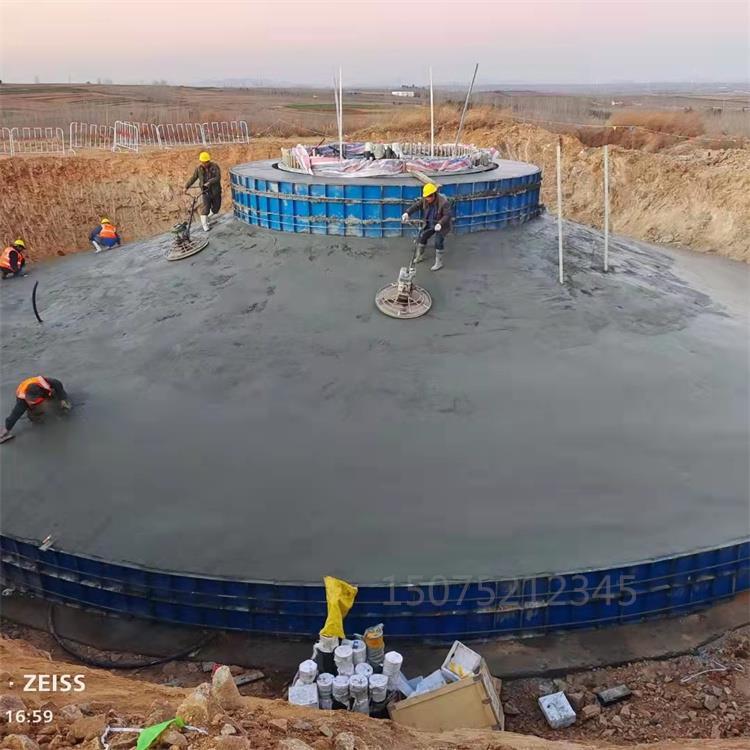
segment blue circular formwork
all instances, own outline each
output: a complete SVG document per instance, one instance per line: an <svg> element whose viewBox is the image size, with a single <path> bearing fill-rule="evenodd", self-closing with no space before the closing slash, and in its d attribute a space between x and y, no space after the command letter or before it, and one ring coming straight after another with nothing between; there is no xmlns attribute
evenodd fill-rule
<svg viewBox="0 0 750 750"><path fill-rule="evenodd" d="M274 160L241 164L230 170L234 213L235 217L249 224L277 231L326 235L341 235L376 238L395 237L414 233L414 228L401 224L401 216L406 207L421 196L421 184L413 177L330 178L281 170ZM453 202L453 232L462 233L497 229L530 220L540 214L541 169L531 164L497 159L492 168L467 174L446 174L439 180L441 193Z"/></svg>
<svg viewBox="0 0 750 750"><path fill-rule="evenodd" d="M408 585L361 586L346 623L348 632L361 632L372 623L383 622L388 637L445 642L507 636L531 636L562 630L618 624L688 613L750 589L750 541L727 546L604 569L495 580L427 580ZM267 581L247 581L152 570L41 547L36 543L2 535L0 572L3 584L54 601L170 623L293 637L315 637L326 617L325 591L322 584L289 584Z"/></svg>

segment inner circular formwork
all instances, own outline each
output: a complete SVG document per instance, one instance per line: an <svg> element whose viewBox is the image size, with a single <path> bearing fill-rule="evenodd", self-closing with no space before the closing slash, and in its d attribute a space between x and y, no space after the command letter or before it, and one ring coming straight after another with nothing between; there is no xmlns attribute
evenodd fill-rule
<svg viewBox="0 0 750 750"><path fill-rule="evenodd" d="M251 225L286 232L383 238L414 234L414 228L401 222L403 210L421 196L422 185L412 176L334 177L296 173L283 170L275 159L238 165L230 170L234 213L237 218ZM452 203L453 231L459 234L496 229L530 220L540 213L541 168L523 162L495 159L490 166L471 173L439 175L435 177L441 191Z"/></svg>

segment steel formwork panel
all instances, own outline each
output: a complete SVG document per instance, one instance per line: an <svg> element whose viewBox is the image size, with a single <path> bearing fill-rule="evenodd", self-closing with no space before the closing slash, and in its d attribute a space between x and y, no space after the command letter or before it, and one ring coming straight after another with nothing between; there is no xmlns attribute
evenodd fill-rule
<svg viewBox="0 0 750 750"><path fill-rule="evenodd" d="M236 167L230 171L235 217L249 224L284 232L381 238L414 235L414 227L401 224L401 213L421 195L421 187L411 178L359 178L331 180L305 175L292 175L277 169L273 162L257 162ZM453 232L464 233L496 229L524 222L538 215L540 211L541 170L536 166L498 160L495 170L446 177L440 191L453 202Z"/></svg>
<svg viewBox="0 0 750 750"><path fill-rule="evenodd" d="M409 585L363 586L347 619L347 629L357 633L374 621L383 621L390 637L440 641L540 634L554 631L617 624L694 611L750 588L750 541L737 544L610 568L542 575L521 579L465 582L431 581ZM56 601L176 624L303 637L314 636L326 615L324 586L224 579L148 570L50 549L42 551L34 543L3 536L1 562L2 584Z"/></svg>

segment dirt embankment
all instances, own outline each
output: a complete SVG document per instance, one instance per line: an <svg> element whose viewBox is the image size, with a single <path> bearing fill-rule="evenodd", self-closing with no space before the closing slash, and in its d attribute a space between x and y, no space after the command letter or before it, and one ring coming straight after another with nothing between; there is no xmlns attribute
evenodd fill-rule
<svg viewBox="0 0 750 750"><path fill-rule="evenodd" d="M150 684L109 672L52 660L49 655L22 641L0 638L0 701L3 713L0 719L2 747L17 750L94 750L100 747L98 738L105 726L143 726L172 718L191 690ZM386 721L346 712L324 713L294 708L282 701L243 697L232 707L212 701L207 704L208 713L201 718L200 706L194 707L190 723L207 728L208 736L200 737L192 732L181 739L173 736L158 747L188 747L198 750L270 750L274 748L325 750L353 747L362 750L470 750L477 747L483 750L613 750L618 746L605 741L589 742L552 741L518 734L471 730L459 730L436 735L408 729ZM670 740L647 745L630 745L635 750L748 750L750 741L738 738L721 740ZM26 675L81 675L85 689L81 692L25 692ZM18 722L19 712L32 712L35 708L51 712L52 721L39 723ZM134 747L135 735L114 737L115 747L125 750Z"/></svg>
<svg viewBox="0 0 750 750"><path fill-rule="evenodd" d="M13 158L0 161L0 180L5 188L0 195L0 240L7 242L20 235L27 241L33 258L38 259L88 248L87 233L101 215L108 214L117 222L126 240L136 240L166 230L185 214L184 182L195 166L198 148L145 153ZM712 150L687 142L655 153L610 146L611 232L657 243L673 244L750 262L750 150L736 149ZM557 135L535 125L471 120L461 139L485 146L496 146L504 157L537 163L544 169L543 200L550 210L556 210L555 149ZM586 146L574 136L563 135L563 216L601 229L603 222L602 149ZM278 156L280 146L296 143L295 139L260 139L246 146L213 147L214 157L223 166L225 185L223 210L231 210L228 174L230 166L245 161ZM390 129L370 129L354 133L352 139L393 141L404 139L430 138L421 121L397 123ZM438 133L438 140L453 140L456 131Z"/></svg>
<svg viewBox="0 0 750 750"><path fill-rule="evenodd" d="M17 157L0 161L0 241L7 243L19 236L25 239L32 261L89 249L88 234L103 215L115 221L125 241L133 241L166 231L185 216L189 200L184 194L184 185L197 164L197 156L201 149L196 147L165 151L149 151L137 154L102 152L89 152L69 157ZM266 138L246 145L212 147L209 151L222 168L224 188L222 210L231 210L229 167L239 163L278 155L281 141Z"/></svg>
<svg viewBox="0 0 750 750"><path fill-rule="evenodd" d="M656 153L610 146L610 231L654 243L672 244L750 262L750 150L740 149L711 150L686 142ZM603 225L603 153L601 148L588 147L572 135L562 135L563 214L566 218L601 229ZM542 167L544 175L542 197L549 210L556 211L556 135L535 125L507 122L463 131L462 140L482 146L496 146L503 157L534 163ZM407 136L404 132L380 130L357 133L360 139L395 141ZM439 133L438 140L453 140L456 131ZM429 129L408 136L429 140Z"/></svg>

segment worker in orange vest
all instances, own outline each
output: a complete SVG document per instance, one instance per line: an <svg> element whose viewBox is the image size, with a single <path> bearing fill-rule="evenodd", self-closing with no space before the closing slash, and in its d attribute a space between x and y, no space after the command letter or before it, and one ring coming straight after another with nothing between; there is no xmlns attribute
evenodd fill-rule
<svg viewBox="0 0 750 750"><path fill-rule="evenodd" d="M100 253L104 248L108 249L117 246L121 244L121 239L117 232L116 226L106 217L102 217L100 224L91 231L89 238L95 249L95 253Z"/></svg>
<svg viewBox="0 0 750 750"><path fill-rule="evenodd" d="M2 273L2 278L4 279L9 276L17 276L21 275L26 262L24 254L25 244L22 239L16 239L12 245L5 248L0 256L0 269Z"/></svg>
<svg viewBox="0 0 750 750"><path fill-rule="evenodd" d="M35 422L41 421L47 405L56 401L64 412L68 412L72 407L61 381L48 377L39 375L23 380L16 389L16 402L12 411L5 421L4 429L0 436L0 443L13 437L11 431L19 419L26 413L30 421Z"/></svg>

